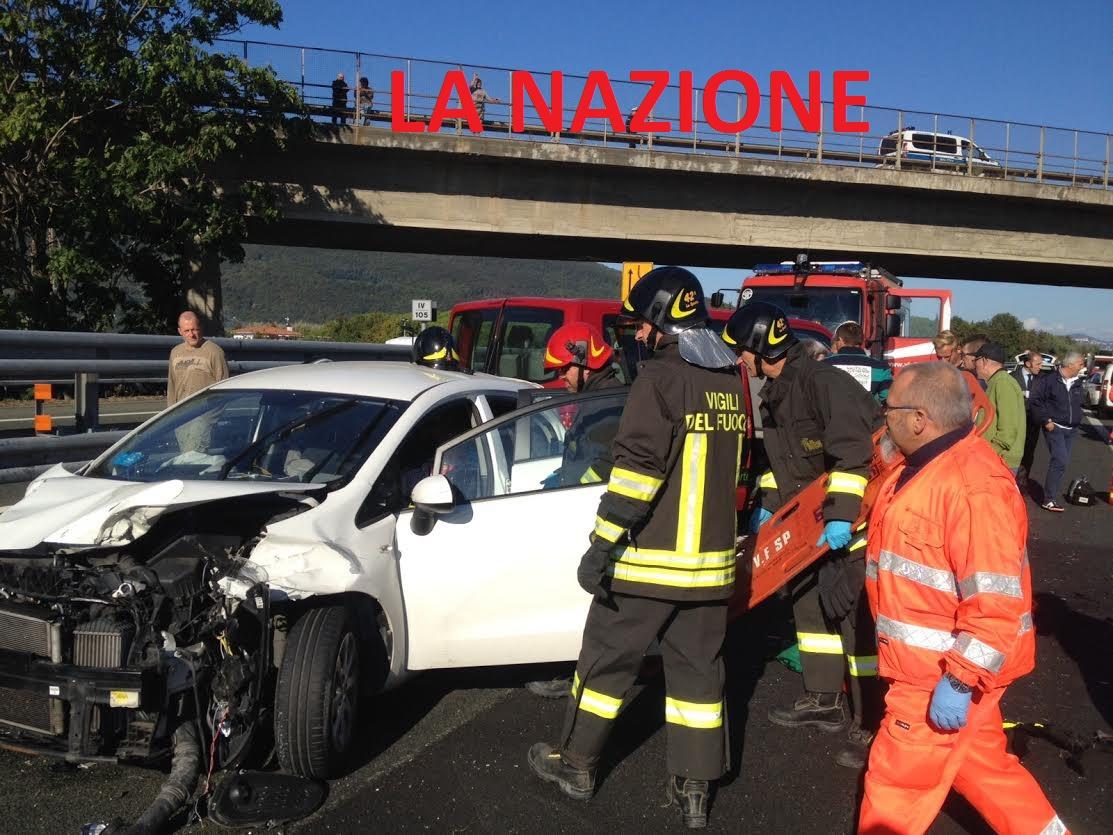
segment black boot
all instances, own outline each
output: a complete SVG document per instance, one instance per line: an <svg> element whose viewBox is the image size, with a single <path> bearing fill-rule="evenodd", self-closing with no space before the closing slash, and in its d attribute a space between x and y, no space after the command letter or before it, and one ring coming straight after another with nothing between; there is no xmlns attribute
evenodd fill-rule
<svg viewBox="0 0 1113 835"><path fill-rule="evenodd" d="M573 767L564 761L559 750L546 743L536 743L529 749L527 760L531 768L543 781L555 783L568 796L578 800L589 800L593 796L595 785L595 769L582 769Z"/></svg>
<svg viewBox="0 0 1113 835"><path fill-rule="evenodd" d="M851 726L846 741L836 756L836 764L861 771L865 767L868 760L869 750L875 734L871 731L862 728L858 723L854 722Z"/></svg>
<svg viewBox="0 0 1113 835"><path fill-rule="evenodd" d="M679 806L685 827L693 829L701 829L707 827L710 790L710 781L670 776L666 787L667 797L670 804Z"/></svg>
<svg viewBox="0 0 1113 835"><path fill-rule="evenodd" d="M539 680L527 682L525 686L530 693L543 698L554 699L563 698L570 695L573 680L570 676L543 681Z"/></svg>
<svg viewBox="0 0 1113 835"><path fill-rule="evenodd" d="M847 729L848 723L845 707L845 696L841 693L808 693L803 697L797 700L791 709L777 708L769 710L768 717L773 723L786 727L799 727L810 726L829 733L841 732Z"/></svg>

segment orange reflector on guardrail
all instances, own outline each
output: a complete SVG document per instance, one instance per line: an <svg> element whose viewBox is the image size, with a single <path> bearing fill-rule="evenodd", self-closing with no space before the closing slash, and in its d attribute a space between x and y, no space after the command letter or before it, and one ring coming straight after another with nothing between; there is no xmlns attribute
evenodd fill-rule
<svg viewBox="0 0 1113 835"><path fill-rule="evenodd" d="M51 384L39 384L37 382L34 386L34 400L48 400L52 399L52 388Z"/></svg>
<svg viewBox="0 0 1113 835"><path fill-rule="evenodd" d="M37 414L34 418L34 430L37 432L50 432L53 430L52 421L52 416L45 414Z"/></svg>

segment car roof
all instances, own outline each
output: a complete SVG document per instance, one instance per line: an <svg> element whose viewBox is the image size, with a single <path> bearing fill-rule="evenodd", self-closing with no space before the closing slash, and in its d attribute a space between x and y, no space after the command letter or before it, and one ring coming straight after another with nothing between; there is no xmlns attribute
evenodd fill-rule
<svg viewBox="0 0 1113 835"><path fill-rule="evenodd" d="M228 389L277 389L311 391L378 397L394 400L410 401L433 386L448 384L463 391L486 389L513 391L537 386L526 381L490 375L437 370L405 362L389 361L344 361L289 365L242 374L216 384L213 388Z"/></svg>

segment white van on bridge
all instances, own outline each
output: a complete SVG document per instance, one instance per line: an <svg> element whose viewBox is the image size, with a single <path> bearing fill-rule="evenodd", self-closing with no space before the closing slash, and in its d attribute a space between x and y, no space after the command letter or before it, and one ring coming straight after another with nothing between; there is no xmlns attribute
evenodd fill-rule
<svg viewBox="0 0 1113 835"><path fill-rule="evenodd" d="M980 169L979 173L988 174L990 169L1000 170L1001 166L976 144L967 138L947 133L918 131L914 127L890 133L881 140L879 150L883 165L892 165L899 153L902 164L929 165L937 169L953 170L971 165Z"/></svg>

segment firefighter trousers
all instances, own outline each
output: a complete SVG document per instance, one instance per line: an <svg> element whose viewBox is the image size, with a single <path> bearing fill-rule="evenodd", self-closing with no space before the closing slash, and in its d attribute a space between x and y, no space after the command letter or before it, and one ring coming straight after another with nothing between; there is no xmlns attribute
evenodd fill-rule
<svg viewBox="0 0 1113 835"><path fill-rule="evenodd" d="M923 833L931 825L952 787L970 802L995 832L1010 835L1061 835L1067 831L1031 774L1023 768L1016 757L1007 753L999 702L1004 688L980 694L971 704L966 726L957 732L939 732L926 721L933 690L901 682L891 682L885 698L886 713L871 749L858 830L865 835L891 835L895 833Z"/></svg>
<svg viewBox="0 0 1113 835"><path fill-rule="evenodd" d="M635 681L645 653L656 637L660 643L666 686L665 717L667 725L668 771L675 776L714 781L726 771L727 759L723 648L727 615L727 602L680 603L613 593L608 603L593 600L588 613L561 745L563 758L571 765L582 768L595 767L626 696Z"/></svg>
<svg viewBox="0 0 1113 835"><path fill-rule="evenodd" d="M876 730L882 714L882 685L878 678L876 632L864 585L851 611L837 622L827 617L821 606L815 571L804 573L793 589L793 610L805 690L812 693L836 693L842 691L849 672L849 698L852 716L859 724L871 730Z"/></svg>

